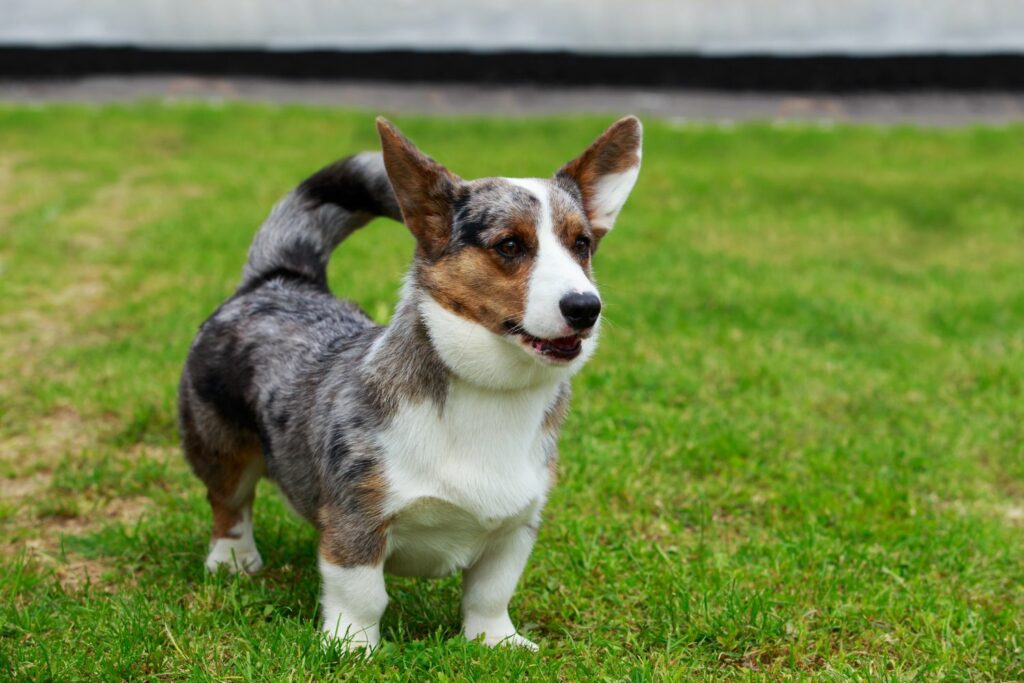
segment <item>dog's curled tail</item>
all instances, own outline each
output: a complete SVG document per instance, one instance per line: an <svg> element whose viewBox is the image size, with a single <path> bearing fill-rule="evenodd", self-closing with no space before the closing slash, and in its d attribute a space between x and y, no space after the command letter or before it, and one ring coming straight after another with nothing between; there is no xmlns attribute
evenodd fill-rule
<svg viewBox="0 0 1024 683"><path fill-rule="evenodd" d="M386 216L402 223L401 213L379 152L363 152L340 160L322 169L308 178L276 204L255 237L250 247L239 290L250 289L259 283L278 276L298 277L326 286L326 268L333 249L353 232L378 216Z"/></svg>

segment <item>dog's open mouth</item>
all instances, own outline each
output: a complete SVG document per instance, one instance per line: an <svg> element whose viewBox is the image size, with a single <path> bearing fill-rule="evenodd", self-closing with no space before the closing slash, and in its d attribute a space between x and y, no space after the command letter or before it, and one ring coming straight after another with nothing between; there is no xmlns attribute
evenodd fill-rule
<svg viewBox="0 0 1024 683"><path fill-rule="evenodd" d="M523 334L520 338L536 353L549 359L559 361L571 361L579 355L582 349L582 340L580 336L576 335L553 339L542 339Z"/></svg>

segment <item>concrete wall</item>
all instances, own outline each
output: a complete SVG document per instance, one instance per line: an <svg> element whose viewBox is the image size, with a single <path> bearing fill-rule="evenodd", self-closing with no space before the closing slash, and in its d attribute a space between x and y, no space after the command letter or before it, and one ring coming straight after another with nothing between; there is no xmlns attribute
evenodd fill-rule
<svg viewBox="0 0 1024 683"><path fill-rule="evenodd" d="M810 54L821 53L863 54L940 52L963 53L1007 51L1024 53L1024 0L563 0L559 2L531 0L0 0L0 45L131 45L151 47L250 47L276 49L331 48L349 50L399 48L490 51L511 50L566 50L594 53Z"/></svg>

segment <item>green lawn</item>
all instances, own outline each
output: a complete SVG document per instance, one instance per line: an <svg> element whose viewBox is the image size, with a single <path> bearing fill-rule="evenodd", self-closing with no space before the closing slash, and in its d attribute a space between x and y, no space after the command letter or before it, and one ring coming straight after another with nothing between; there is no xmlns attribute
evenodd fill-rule
<svg viewBox="0 0 1024 683"><path fill-rule="evenodd" d="M511 613L542 652L491 651L458 639L458 580L391 580L384 650L368 662L322 652L316 634L317 580L314 533L287 512L271 486L260 485L255 532L268 569L255 579L203 573L209 514L200 484L188 473L176 441L174 398L179 369L197 325L235 286L250 238L273 202L311 171L338 156L377 145L372 116L324 109L153 104L125 107L0 107L0 676L21 680L390 678L578 680L853 678L904 680L1020 680L1024 669L1024 127L938 131L854 127L646 125L644 167L637 190L595 260L609 317L598 356L575 381L575 401L561 440L563 471ZM414 141L462 175L547 175L589 143L611 117L528 120L397 118ZM385 321L413 246L402 226L380 220L343 244L331 267L332 287Z"/></svg>

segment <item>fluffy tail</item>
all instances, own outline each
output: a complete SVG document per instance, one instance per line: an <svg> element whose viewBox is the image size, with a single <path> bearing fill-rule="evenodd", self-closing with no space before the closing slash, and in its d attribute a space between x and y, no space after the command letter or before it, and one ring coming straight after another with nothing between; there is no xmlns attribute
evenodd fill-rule
<svg viewBox="0 0 1024 683"><path fill-rule="evenodd" d="M240 289L248 289L275 276L301 277L326 286L326 267L333 249L353 232L378 216L386 216L401 222L401 213L385 170L381 153L365 152L343 159L322 169L307 179L275 205L250 247Z"/></svg>

